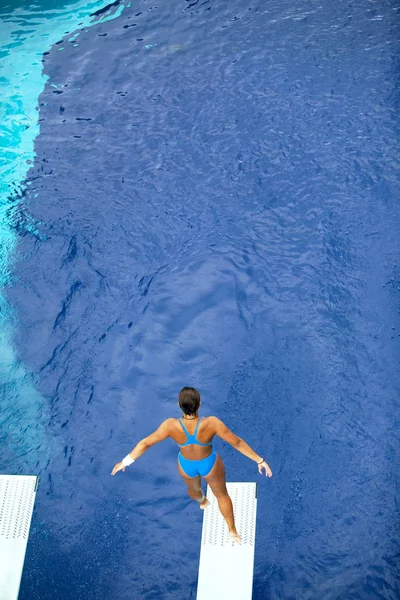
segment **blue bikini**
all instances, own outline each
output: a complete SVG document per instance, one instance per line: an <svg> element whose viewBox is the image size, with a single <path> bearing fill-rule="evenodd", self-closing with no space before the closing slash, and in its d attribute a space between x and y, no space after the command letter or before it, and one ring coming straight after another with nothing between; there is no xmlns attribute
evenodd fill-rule
<svg viewBox="0 0 400 600"><path fill-rule="evenodd" d="M216 461L217 457L216 453L212 450L211 454L205 458L198 460L190 460L186 458L179 452L178 457L178 461L182 469L188 477L194 478L199 475L203 477L208 475L211 471ZM178 444L180 448L191 445L195 445L212 448L212 443L205 444L198 441L196 437L199 426L203 418L203 417L199 419L194 432L191 436L180 418L179 421L187 437L185 444Z"/></svg>

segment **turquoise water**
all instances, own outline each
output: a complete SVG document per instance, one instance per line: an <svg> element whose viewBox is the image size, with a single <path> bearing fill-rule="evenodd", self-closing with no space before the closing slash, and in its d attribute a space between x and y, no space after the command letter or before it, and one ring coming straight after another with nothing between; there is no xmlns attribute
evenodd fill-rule
<svg viewBox="0 0 400 600"><path fill-rule="evenodd" d="M0 16L0 91L1 95L0 148L0 290L13 283L13 263L17 242L14 217L27 189L26 177L35 157L35 140L40 131L39 118L39 98L49 78L44 72L42 58L60 39L73 40L79 45L79 33L94 24L120 17L126 3L122 2L98 15L92 16L95 12L107 7L107 3L100 1L89 2L80 1L64 3L42 2L21 4L20 2L10 3L2 9ZM14 330L18 325L18 315L0 291L0 379L5 398L2 420L3 427L9 423L8 436L15 438L9 447L17 449L15 459L29 470L45 465L53 448L46 444L46 453L37 453L45 436L45 424L49 418L46 399L37 391L35 379L18 358L13 345ZM36 223L28 219L24 223L25 230L39 236ZM11 426L21 413L24 417L26 428ZM64 47L61 43L56 51L62 52Z"/></svg>

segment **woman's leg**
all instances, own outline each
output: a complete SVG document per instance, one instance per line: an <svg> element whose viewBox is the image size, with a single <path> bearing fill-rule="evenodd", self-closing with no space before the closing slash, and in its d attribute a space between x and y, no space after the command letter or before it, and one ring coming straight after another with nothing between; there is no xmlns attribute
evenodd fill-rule
<svg viewBox="0 0 400 600"><path fill-rule="evenodd" d="M214 495L217 499L220 511L226 522L233 541L241 542L241 538L237 532L235 526L232 501L227 492L226 483L225 468L222 460L218 454L217 458L214 466L209 474L204 478L210 486Z"/></svg>
<svg viewBox="0 0 400 600"><path fill-rule="evenodd" d="M203 494L201 483L201 479L200 475L193 478L186 475L186 474L181 467L178 460L178 470L181 476L185 482L187 487L188 494L190 498L200 503L200 508L203 509L210 503Z"/></svg>

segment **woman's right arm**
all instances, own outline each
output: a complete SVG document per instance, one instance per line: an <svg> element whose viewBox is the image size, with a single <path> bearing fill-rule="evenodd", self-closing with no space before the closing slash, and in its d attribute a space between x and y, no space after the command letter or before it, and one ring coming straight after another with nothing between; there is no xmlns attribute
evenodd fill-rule
<svg viewBox="0 0 400 600"><path fill-rule="evenodd" d="M266 476L270 477L272 476L272 472L269 466L265 461L262 456L258 455L246 442L231 431L220 419L213 417L215 428L215 433L222 439L231 445L237 450L244 455L257 463L259 472L262 473L265 468Z"/></svg>

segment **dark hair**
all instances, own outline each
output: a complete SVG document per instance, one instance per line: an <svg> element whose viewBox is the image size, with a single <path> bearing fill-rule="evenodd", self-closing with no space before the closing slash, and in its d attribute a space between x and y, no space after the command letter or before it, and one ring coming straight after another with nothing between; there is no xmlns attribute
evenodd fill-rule
<svg viewBox="0 0 400 600"><path fill-rule="evenodd" d="M179 405L183 412L187 415L192 415L196 414L200 404L200 394L198 390L192 387L188 387L184 386L181 390L179 394Z"/></svg>

